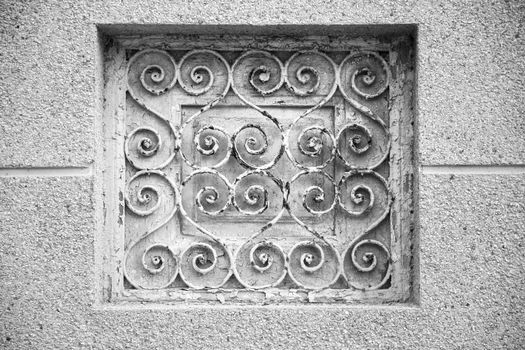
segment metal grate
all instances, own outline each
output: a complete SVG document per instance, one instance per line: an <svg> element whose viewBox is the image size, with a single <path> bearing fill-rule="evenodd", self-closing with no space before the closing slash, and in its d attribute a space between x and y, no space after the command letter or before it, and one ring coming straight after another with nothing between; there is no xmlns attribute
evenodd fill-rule
<svg viewBox="0 0 525 350"><path fill-rule="evenodd" d="M410 239L407 223L412 202L411 115L406 106L410 104L411 78L410 61L400 59L394 44L360 47L349 40L346 47L297 49L288 46L272 50L228 48L227 41L218 49L191 48L191 44L165 49L141 47L134 41L116 49L111 57L114 70L124 76L114 82L120 89L120 108L115 126L109 133L117 133L113 159L124 171L116 187L120 188L125 209L120 213L118 230L124 251L118 296L180 300L212 300L209 295L218 296L219 301L261 301L258 291L265 291L264 301L305 301L342 302L365 298L367 292L375 301L407 298L409 265L402 258L411 253L405 249Z"/></svg>

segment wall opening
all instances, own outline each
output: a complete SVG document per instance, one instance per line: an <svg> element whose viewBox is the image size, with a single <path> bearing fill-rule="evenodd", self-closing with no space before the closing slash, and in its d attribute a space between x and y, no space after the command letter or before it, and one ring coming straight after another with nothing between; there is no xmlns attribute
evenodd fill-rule
<svg viewBox="0 0 525 350"><path fill-rule="evenodd" d="M107 302L150 302L252 304L301 303L388 303L409 301L412 295L414 266L413 235L414 181L413 136L414 43L408 26L355 27L343 26L207 27L136 27L122 26L100 26L107 41L104 51L105 103L103 121L104 163L102 200L105 207L101 257L101 290Z"/></svg>

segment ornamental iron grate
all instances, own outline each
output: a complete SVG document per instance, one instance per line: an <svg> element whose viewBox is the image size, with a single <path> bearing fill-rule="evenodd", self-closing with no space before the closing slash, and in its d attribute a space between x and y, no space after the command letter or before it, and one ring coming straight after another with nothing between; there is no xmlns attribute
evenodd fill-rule
<svg viewBox="0 0 525 350"><path fill-rule="evenodd" d="M114 117L107 125L109 167L120 169L108 175L112 183L105 195L121 196L114 203L120 205L114 243L119 251L114 296L124 299L223 302L348 302L356 300L385 301L405 300L409 297L412 190L412 118L410 108L413 76L409 46L405 38L396 41L364 43L349 39L337 45L310 38L279 45L279 39L272 39L271 50L246 39L232 42L226 40L200 41L165 39L162 46L142 38L123 40L108 51L106 95L113 101L106 105L106 113Z"/></svg>

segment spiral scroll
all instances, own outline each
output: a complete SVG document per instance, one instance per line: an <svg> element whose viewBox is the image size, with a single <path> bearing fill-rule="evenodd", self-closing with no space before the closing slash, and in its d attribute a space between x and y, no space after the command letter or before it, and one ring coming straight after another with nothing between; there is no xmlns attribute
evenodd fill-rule
<svg viewBox="0 0 525 350"><path fill-rule="evenodd" d="M299 286L306 289L319 289L326 288L335 283L339 276L340 272L340 258L336 250L330 244L311 241L303 241L296 244L290 251L288 255L289 259L289 270L291 279Z"/></svg>
<svg viewBox="0 0 525 350"><path fill-rule="evenodd" d="M294 208L294 203L300 201L304 209L309 213L313 215L320 215L328 213L333 210L337 202L338 194L338 190L332 177L326 173L320 170L313 170L309 171L303 171L295 175L290 182L290 188L288 200L290 207Z"/></svg>
<svg viewBox="0 0 525 350"><path fill-rule="evenodd" d="M136 215L144 217L153 214L160 208L161 204L166 207L171 207L176 209L177 192L173 183L166 178L164 173L157 171L142 171L137 173L129 179L125 196L126 205L129 210Z"/></svg>
<svg viewBox="0 0 525 350"><path fill-rule="evenodd" d="M229 251L218 242L197 242L190 245L181 255L181 266L180 273L181 277L186 284L192 288L196 289L211 288L218 288L223 285L232 274L231 265L232 260Z"/></svg>
<svg viewBox="0 0 525 350"><path fill-rule="evenodd" d="M279 160L283 152L283 148L276 144L274 137L270 138L268 135L272 130L265 131L262 126L254 124L246 124L236 131L232 138L234 151L235 156L240 163L247 168L254 169L267 169L273 167ZM274 133L279 131L274 129ZM268 129L272 127L264 127Z"/></svg>
<svg viewBox="0 0 525 350"><path fill-rule="evenodd" d="M373 99L384 93L390 84L391 76L389 67L385 60L378 54L374 52L361 52L356 54L351 54L344 59L340 66L340 72L341 90L344 96L350 99L355 98Z"/></svg>
<svg viewBox="0 0 525 350"><path fill-rule="evenodd" d="M286 266L287 266L285 254L280 246L272 242L266 241L256 243L248 242L238 249L235 259L235 274L240 283L247 288L253 289L257 289L273 287L279 285L284 279L286 275Z"/></svg>
<svg viewBox="0 0 525 350"><path fill-rule="evenodd" d="M339 206L352 216L359 218L363 217L367 223L366 229L370 229L374 227L387 216L391 203L391 198L386 181L382 176L372 171L354 171L345 174L341 179L338 186L339 190Z"/></svg>
<svg viewBox="0 0 525 350"><path fill-rule="evenodd" d="M244 143L244 148L248 154L253 155L260 155L266 152L268 148L268 139L265 133L260 126L256 125L247 125L242 128L239 131L235 136L235 140L239 133L245 129L252 128L259 131L261 135L262 140L258 140L255 136L251 136L247 137Z"/></svg>
<svg viewBox="0 0 525 350"><path fill-rule="evenodd" d="M367 120L366 125L353 124L344 126L339 132L336 139L338 157L342 160L347 168L360 169L374 169L383 163L388 155L390 150L390 136L384 123L379 120Z"/></svg>
<svg viewBox="0 0 525 350"><path fill-rule="evenodd" d="M306 135L313 131L319 131L320 134L324 133L328 133L328 129L316 126L312 126L302 131L299 137L297 142L299 150L305 155L312 157L318 157L321 153L323 145L323 141L322 136L316 135ZM303 138L307 139L304 146L302 145Z"/></svg>
<svg viewBox="0 0 525 350"><path fill-rule="evenodd" d="M284 81L283 72L284 68L280 60L271 54L265 51L254 50L247 52L239 57L232 66L232 71L236 73L233 77L233 88L239 92L242 91L247 93L251 91L255 91L261 96L269 95L280 89ZM249 77L248 81L244 81L244 77ZM247 94L239 93L246 98Z"/></svg>
<svg viewBox="0 0 525 350"><path fill-rule="evenodd" d="M211 125L205 125L195 132L193 143L194 143L194 148L197 152L193 153L194 160L189 159L184 152L180 152L187 164L194 168L217 168L223 165L229 160L232 150L232 144L229 136L224 129Z"/></svg>
<svg viewBox="0 0 525 350"><path fill-rule="evenodd" d="M136 148L139 153L145 157L150 157L155 154L160 147L161 143L160 135L154 129L150 128L142 127L143 128L138 128L131 132L128 138L128 140L140 132L145 132L150 134L143 137L137 142ZM126 146L129 148L129 142Z"/></svg>
<svg viewBox="0 0 525 350"><path fill-rule="evenodd" d="M336 152L335 146L336 142L334 137L327 127L316 125L312 125L301 130L297 137L296 146L292 147L290 144L291 133L288 133L286 141L286 149L288 157L298 168L305 169L321 169L325 167L334 159Z"/></svg>
<svg viewBox="0 0 525 350"><path fill-rule="evenodd" d="M283 186L282 182L270 173L263 170L249 170L238 176L233 185L234 189L233 200L233 204L236 209L243 214L248 215L257 215L266 211L270 206L269 198L270 188L273 194L281 194L284 198ZM279 204L278 199L274 198L275 202ZM278 206L274 204L274 208L278 208Z"/></svg>
<svg viewBox="0 0 525 350"><path fill-rule="evenodd" d="M220 147L218 139L212 135L209 135L202 137L203 132L210 130L215 130L216 128L212 126L207 126L200 129L195 135L194 142L196 150L202 154L208 156L216 154Z"/></svg>
<svg viewBox="0 0 525 350"><path fill-rule="evenodd" d="M389 278L391 273L390 254L386 246L377 240L367 239L360 241L348 249L344 254L344 259L343 264L344 268L344 272L349 284L356 289L367 290L373 290L378 289L385 285Z"/></svg>
<svg viewBox="0 0 525 350"><path fill-rule="evenodd" d="M146 248L142 255L140 262L132 262L128 259L125 269L125 274L128 280L135 288L148 289L160 289L165 288L172 284L177 276L179 265L176 257L174 253L168 246L161 244L155 244Z"/></svg>
<svg viewBox="0 0 525 350"><path fill-rule="evenodd" d="M205 214L212 216L217 216L226 210L230 203L232 195L232 186L225 176L214 170L208 169L194 171L182 181L182 195L186 195L187 192L192 193L192 183L194 188L199 188L194 198L197 209ZM207 185L203 186L199 184L206 183Z"/></svg>
<svg viewBox="0 0 525 350"><path fill-rule="evenodd" d="M286 63L285 68L285 79L286 87L294 94L300 96L319 96L315 98L317 102L330 95L332 90L336 87L336 67L333 61L325 54L315 51L303 51L295 53Z"/></svg>
<svg viewBox="0 0 525 350"><path fill-rule="evenodd" d="M224 58L216 52L209 50L195 50L187 53L181 60L179 67L179 83L182 89L191 95L198 96L204 95L211 98L221 96L229 87L229 77L230 73L228 64ZM216 77L222 77L218 80Z"/></svg>
<svg viewBox="0 0 525 350"><path fill-rule="evenodd" d="M143 126L135 129L128 134L125 139L125 155L128 162L138 169L160 169L165 167L172 161L176 154L175 150L169 150L165 149L160 133L155 128Z"/></svg>
<svg viewBox="0 0 525 350"><path fill-rule="evenodd" d="M177 67L175 62L171 56L165 51L153 49L140 51L130 59L128 66L128 81L131 91L137 91L133 89L137 82L140 82L140 86L152 95L160 95L165 93L175 85L177 77Z"/></svg>

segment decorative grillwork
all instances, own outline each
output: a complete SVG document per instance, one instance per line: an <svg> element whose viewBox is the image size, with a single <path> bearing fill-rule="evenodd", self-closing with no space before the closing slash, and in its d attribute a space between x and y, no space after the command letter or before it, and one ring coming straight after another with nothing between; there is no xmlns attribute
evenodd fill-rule
<svg viewBox="0 0 525 350"><path fill-rule="evenodd" d="M393 201L389 185L391 137L387 124L389 120L388 91L392 78L389 65L381 53L365 51L339 52L302 51L292 52L194 50L189 52L147 49L130 53L127 69L127 114L124 150L126 161L126 255L124 259L124 276L133 288L144 289L186 288L197 289L255 289L274 288L375 290L388 287L392 269L390 208Z"/></svg>

